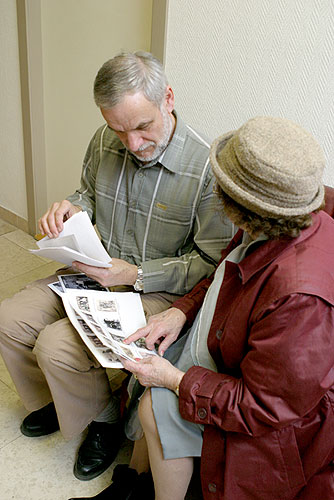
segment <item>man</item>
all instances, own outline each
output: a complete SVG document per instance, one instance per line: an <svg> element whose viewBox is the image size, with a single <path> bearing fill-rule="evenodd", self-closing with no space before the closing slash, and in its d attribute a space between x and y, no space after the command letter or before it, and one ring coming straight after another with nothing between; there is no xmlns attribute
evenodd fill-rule
<svg viewBox="0 0 334 500"><path fill-rule="evenodd" d="M56 238L62 229L64 221L80 210L87 211L112 259L112 267L101 269L75 262L74 267L108 287L127 285L142 293L143 308L147 317L167 309L174 299L190 290L202 278L210 274L219 258L221 247L226 245L232 236L233 226L227 223L221 227L212 192L213 182L208 159L209 145L174 112L174 95L160 64L151 54L139 52L119 55L104 64L97 74L94 86L94 98L106 122L94 135L89 145L84 162L80 189L63 201L54 203L39 222L40 232ZM70 323L59 299L46 285L55 279L55 275L30 285L11 299L4 301L0 308L0 350L23 403L30 412L21 425L22 433L31 437L45 435L60 429L66 439L72 438L89 426L87 436L80 448L73 472L78 479L87 480L99 476L113 461L121 444L122 432L119 420L119 401L112 396L106 372L92 355Z"/></svg>

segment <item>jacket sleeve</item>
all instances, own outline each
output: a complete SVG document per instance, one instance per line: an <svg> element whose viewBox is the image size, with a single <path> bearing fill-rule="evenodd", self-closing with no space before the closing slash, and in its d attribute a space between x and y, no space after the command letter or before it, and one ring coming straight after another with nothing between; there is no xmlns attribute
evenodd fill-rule
<svg viewBox="0 0 334 500"><path fill-rule="evenodd" d="M97 131L89 143L83 163L80 188L76 190L76 192L66 198L75 205L80 206L83 210L87 212L93 224L95 224L95 187L96 175L100 159L100 141L102 140L104 129L105 131L106 126L102 126Z"/></svg>
<svg viewBox="0 0 334 500"><path fill-rule="evenodd" d="M315 406L334 383L334 308L322 299L311 295L293 294L271 304L251 326L248 341L248 351L242 360L240 377L234 377L221 373L216 373L199 366L190 368L183 378L180 387L180 412L183 418L192 422L217 426L226 431L239 432L254 436L258 436L273 428L277 429L285 426L308 413Z"/></svg>

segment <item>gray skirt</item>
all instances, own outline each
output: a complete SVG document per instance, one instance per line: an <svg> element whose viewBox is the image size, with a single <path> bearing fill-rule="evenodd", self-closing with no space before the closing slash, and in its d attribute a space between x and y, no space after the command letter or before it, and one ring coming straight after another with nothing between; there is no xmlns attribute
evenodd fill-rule
<svg viewBox="0 0 334 500"><path fill-rule="evenodd" d="M181 416L179 410L179 400L173 391L165 388L151 388L152 402L152 407L162 447L164 459L171 459L187 457L197 457L201 456L202 444L202 436L203 426L186 421ZM193 334L193 329L191 329L180 339L167 349L164 357L170 361L175 366L183 371L187 371L194 363L191 353L191 346Z"/></svg>

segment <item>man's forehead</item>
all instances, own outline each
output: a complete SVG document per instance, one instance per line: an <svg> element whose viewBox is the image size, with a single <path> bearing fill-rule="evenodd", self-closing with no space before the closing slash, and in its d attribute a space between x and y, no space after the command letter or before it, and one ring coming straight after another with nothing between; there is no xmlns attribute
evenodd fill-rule
<svg viewBox="0 0 334 500"><path fill-rule="evenodd" d="M154 104L146 99L143 95L141 97L129 95L131 96L125 96L123 100L112 108L106 109L101 109L102 114L111 128L117 131L126 131L133 130L147 126L154 121L160 112L159 108Z"/></svg>

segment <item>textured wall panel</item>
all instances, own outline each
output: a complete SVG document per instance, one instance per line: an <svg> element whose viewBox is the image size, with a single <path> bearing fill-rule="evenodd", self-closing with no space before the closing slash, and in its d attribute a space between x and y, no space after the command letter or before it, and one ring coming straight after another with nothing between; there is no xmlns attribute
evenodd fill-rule
<svg viewBox="0 0 334 500"><path fill-rule="evenodd" d="M334 8L334 0L169 0L166 54L166 70L176 95L176 107L191 124L204 132L211 138L237 127L250 117L263 114L287 117L299 123L314 134L324 149L327 161L325 182L334 186Z"/></svg>

